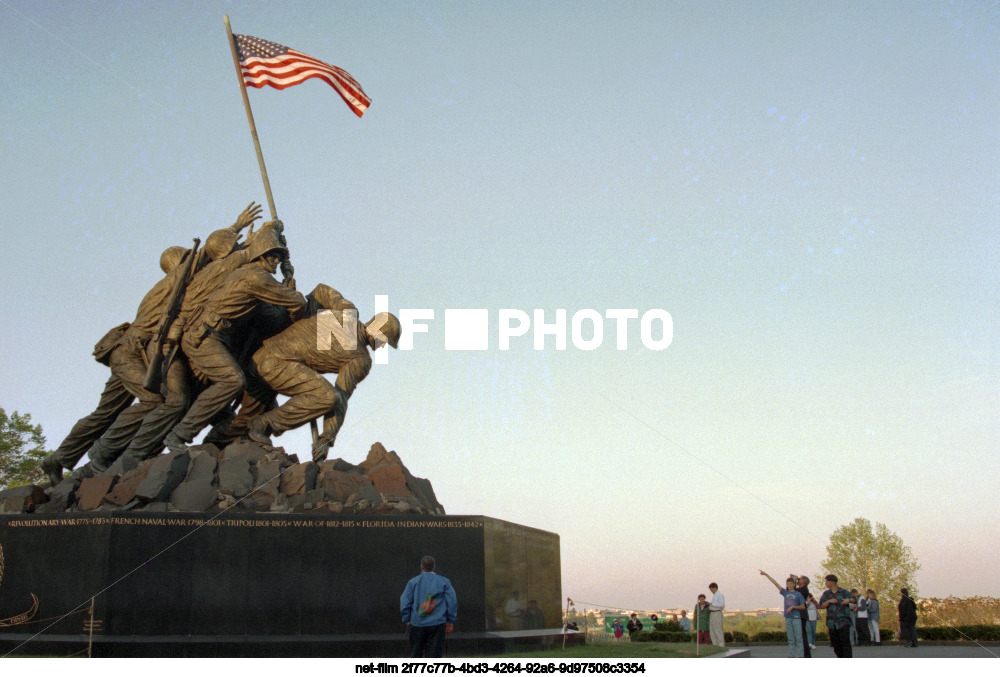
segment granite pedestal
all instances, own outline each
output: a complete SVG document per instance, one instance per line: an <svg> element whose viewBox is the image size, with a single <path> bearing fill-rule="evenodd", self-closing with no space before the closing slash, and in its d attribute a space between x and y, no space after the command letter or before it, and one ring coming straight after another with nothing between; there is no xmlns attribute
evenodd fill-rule
<svg viewBox="0 0 1000 677"><path fill-rule="evenodd" d="M85 627L93 598L94 654L109 656L196 655L302 655L405 656L404 627L400 621L399 598L406 581L417 573L421 555L435 556L438 572L450 578L459 596L459 621L449 643L451 653L475 653L534 636L542 638L561 626L559 535L484 516L398 516L91 512L60 515L0 515L0 643L7 652L27 641L18 653L73 653L89 640Z"/></svg>

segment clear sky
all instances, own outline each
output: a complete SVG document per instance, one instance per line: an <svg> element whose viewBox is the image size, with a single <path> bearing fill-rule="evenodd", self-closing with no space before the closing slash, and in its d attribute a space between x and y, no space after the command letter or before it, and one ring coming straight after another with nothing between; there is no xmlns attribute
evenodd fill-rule
<svg viewBox="0 0 1000 677"><path fill-rule="evenodd" d="M249 91L279 215L284 220L300 290L328 282L370 316L376 294L388 294L390 310L433 308L436 317L408 351L397 351L358 388L332 455L359 463L375 440L398 452L415 476L428 477L449 514L483 514L557 532L561 536L564 597L647 610L689 603L715 579L732 607L778 606L777 594L756 572L817 574L830 532L860 516L887 524L924 564L917 581L922 596L1000 595L996 576L1000 380L997 264L1000 259L1000 7L991 2L544 2L0 2L0 38L8 66L0 71L0 171L6 251L0 331L0 407L30 413L54 448L78 418L92 411L108 373L89 354L106 329L132 318L139 300L159 277L159 252L231 223L249 201L266 202L222 21L228 13L235 31L279 42L348 70L374 100L359 120L327 85L315 80L286 90ZM554 322L557 310L664 309L673 318L673 343L661 352L643 347L638 320L630 321L628 349L618 351L610 319L597 350L533 348L531 332L499 350L497 319L500 309L536 310ZM488 351L445 351L444 310L479 308L490 312ZM307 430L280 438L288 450L306 456Z"/></svg>

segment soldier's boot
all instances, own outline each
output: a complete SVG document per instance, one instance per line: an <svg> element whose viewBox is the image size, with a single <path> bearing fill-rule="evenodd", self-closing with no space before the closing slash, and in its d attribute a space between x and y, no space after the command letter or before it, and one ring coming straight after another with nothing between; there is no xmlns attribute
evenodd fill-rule
<svg viewBox="0 0 1000 677"><path fill-rule="evenodd" d="M229 427L229 423L213 426L202 441L206 444L212 444L222 450L235 440L234 436L228 432Z"/></svg>
<svg viewBox="0 0 1000 677"><path fill-rule="evenodd" d="M100 439L91 448L88 453L90 460L82 467L89 468L93 476L101 475L108 469L121 454L117 454L107 451Z"/></svg>
<svg viewBox="0 0 1000 677"><path fill-rule="evenodd" d="M95 477L103 471L96 467L93 461L90 461L73 471L72 478L76 480L80 480Z"/></svg>
<svg viewBox="0 0 1000 677"><path fill-rule="evenodd" d="M255 417L248 422L248 437L252 440L261 444L271 446L270 430L271 426L265 414Z"/></svg>
<svg viewBox="0 0 1000 677"><path fill-rule="evenodd" d="M171 452L183 453L187 450L190 440L185 441L173 431L167 434L167 435L163 441L164 446Z"/></svg>
<svg viewBox="0 0 1000 677"><path fill-rule="evenodd" d="M63 467L59 460L55 458L54 452L47 455L41 462L41 467L54 487L57 484L62 480L63 472Z"/></svg>

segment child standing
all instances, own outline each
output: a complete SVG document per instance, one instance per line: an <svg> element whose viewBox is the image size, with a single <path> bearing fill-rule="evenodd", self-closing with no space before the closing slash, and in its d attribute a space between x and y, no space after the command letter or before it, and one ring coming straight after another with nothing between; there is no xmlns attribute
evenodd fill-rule
<svg viewBox="0 0 1000 677"><path fill-rule="evenodd" d="M797 582L795 578L791 577L786 580L786 587L783 588L770 576L760 569L760 575L764 576L772 582L784 599L784 615L786 626L786 632L789 648L789 657L804 657L804 648L802 632L801 614L806 608L805 600L801 594L795 590Z"/></svg>

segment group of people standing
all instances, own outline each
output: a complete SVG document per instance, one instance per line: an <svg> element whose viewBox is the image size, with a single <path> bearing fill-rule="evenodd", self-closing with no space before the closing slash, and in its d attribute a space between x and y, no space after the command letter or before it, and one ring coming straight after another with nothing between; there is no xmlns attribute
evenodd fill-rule
<svg viewBox="0 0 1000 677"><path fill-rule="evenodd" d="M776 587L783 598L785 625L790 657L812 657L811 653L815 648L816 630L821 609L826 611L826 623L832 647L837 657L853 657L852 647L859 645L881 645L880 621L881 617L880 603L874 590L868 588L862 596L857 589L847 590L839 586L838 577L832 574L826 576L824 581L826 589L818 599L809 590L810 580L808 576L789 575L783 587L770 575L760 569L760 575L764 576ZM726 647L723 629L723 612L725 608L725 598L714 581L709 586L712 597L710 602L705 594L699 594L693 617L693 625L684 612L679 622L683 630L696 632L696 643ZM906 646L916 647L916 605L907 588L902 588L899 606L900 635ZM617 640L627 631L630 636L644 627L633 612L626 627L617 619L613 622L612 631Z"/></svg>
<svg viewBox="0 0 1000 677"><path fill-rule="evenodd" d="M826 623L832 647L837 657L853 657L853 645L882 645L879 624L881 615L880 604L874 591L869 588L863 596L855 589L847 590L839 586L838 576L831 574L825 577L825 591L817 600L808 589L809 577L790 575L783 586L761 569L760 574L768 579L778 589L784 600L784 615L790 657L811 657L811 650L815 650L815 636L819 610L826 610ZM915 627L916 607L906 588L902 588L899 609L900 633L907 646L917 647Z"/></svg>

